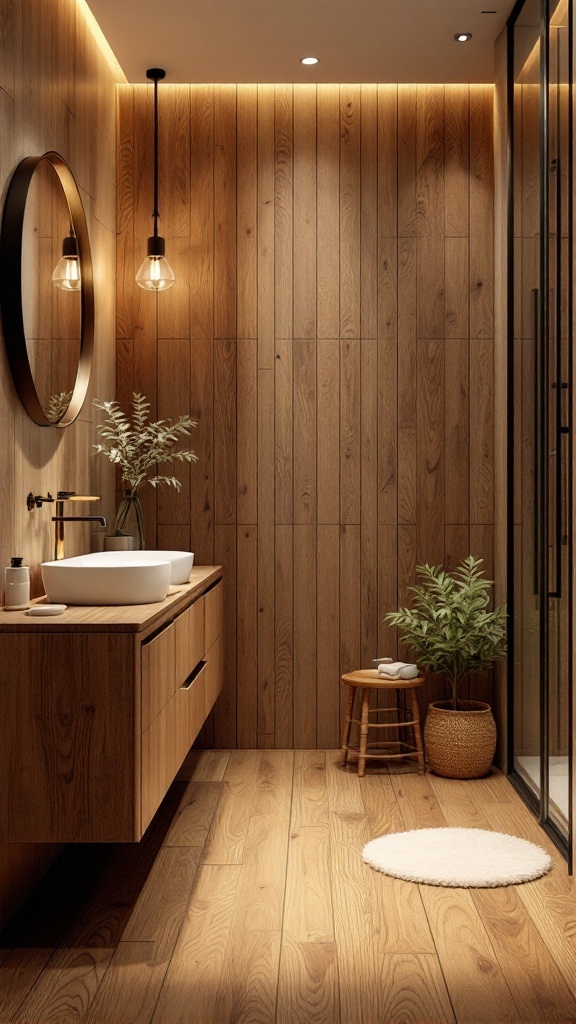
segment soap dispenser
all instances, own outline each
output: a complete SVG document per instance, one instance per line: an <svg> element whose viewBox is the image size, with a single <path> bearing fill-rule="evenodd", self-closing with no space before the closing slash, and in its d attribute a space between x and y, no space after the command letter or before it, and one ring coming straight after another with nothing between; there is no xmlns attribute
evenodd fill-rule
<svg viewBox="0 0 576 1024"><path fill-rule="evenodd" d="M5 569L5 610L9 611L16 610L24 610L30 607L30 575L28 566L22 566L23 558L14 556L11 559L11 565Z"/></svg>

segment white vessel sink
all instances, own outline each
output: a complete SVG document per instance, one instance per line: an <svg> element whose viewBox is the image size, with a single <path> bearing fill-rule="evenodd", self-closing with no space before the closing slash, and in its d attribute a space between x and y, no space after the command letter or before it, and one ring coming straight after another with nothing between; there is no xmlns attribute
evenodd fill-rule
<svg viewBox="0 0 576 1024"><path fill-rule="evenodd" d="M188 583L195 555L191 552L174 550L127 550L125 551L107 551L87 554L82 556L86 564L102 565L115 564L132 565L151 561L168 561L170 565L170 584L177 584Z"/></svg>
<svg viewBox="0 0 576 1024"><path fill-rule="evenodd" d="M106 553L107 557L94 561L94 555L78 556L60 560L42 563L41 568L44 586L49 602L71 605L123 605L155 603L164 600L167 596L171 575L171 561L154 558L154 551L149 558L129 563L125 556L131 552L115 553Z"/></svg>

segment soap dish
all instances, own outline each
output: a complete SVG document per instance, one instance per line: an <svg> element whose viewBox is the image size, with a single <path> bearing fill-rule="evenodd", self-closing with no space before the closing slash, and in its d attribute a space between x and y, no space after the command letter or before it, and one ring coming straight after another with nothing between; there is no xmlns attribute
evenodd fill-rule
<svg viewBox="0 0 576 1024"><path fill-rule="evenodd" d="M46 616L62 614L68 606L64 604L38 604L40 605L35 605L25 612L26 615L35 616Z"/></svg>

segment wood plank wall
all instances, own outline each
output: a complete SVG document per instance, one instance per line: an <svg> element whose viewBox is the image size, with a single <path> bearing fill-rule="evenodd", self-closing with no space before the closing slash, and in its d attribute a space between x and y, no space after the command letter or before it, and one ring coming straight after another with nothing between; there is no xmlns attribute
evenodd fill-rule
<svg viewBox="0 0 576 1024"><path fill-rule="evenodd" d="M124 78L119 68L102 53L82 3L71 0L2 0L0 7L0 199L3 203L11 176L21 158L55 149L68 161L78 183L87 217L95 275L96 313L95 359L90 394L79 419L65 431L35 426L21 407L13 387L2 342L0 346L0 478L3 484L0 505L0 567L7 565L12 554L23 555L32 570L33 590L41 592L39 562L53 556L52 505L28 514L25 496L66 488L103 495L102 510L109 513L113 508L113 478L107 464L98 465L89 456L94 437L90 397L114 390L115 192L115 84ZM58 846L0 846L0 926L15 909L57 853ZM89 528L77 526L67 531L68 554L84 551L89 547ZM0 586L3 590L4 578L0 570Z"/></svg>
<svg viewBox="0 0 576 1024"><path fill-rule="evenodd" d="M192 441L201 461L182 473L181 494L148 491L146 505L150 542L194 549L198 563L221 562L225 567L227 660L225 689L202 737L203 744L224 747L331 747L340 744L339 673L366 664L377 654L396 654L396 640L383 625L382 615L406 600L417 562L454 564L470 551L485 557L489 574L493 567L493 363L493 87L476 86L160 86L160 225L177 279L174 289L156 298L133 284L151 226L152 87L120 87L119 110L117 373L119 397L124 404L135 390L148 394L159 417L192 410L200 422ZM492 697L490 680L474 687L477 698ZM442 686L430 686L422 704L444 693Z"/></svg>

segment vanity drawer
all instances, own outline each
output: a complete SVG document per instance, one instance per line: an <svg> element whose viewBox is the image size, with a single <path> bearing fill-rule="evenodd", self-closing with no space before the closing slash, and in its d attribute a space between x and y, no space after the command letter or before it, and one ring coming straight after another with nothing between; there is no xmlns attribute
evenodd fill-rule
<svg viewBox="0 0 576 1024"><path fill-rule="evenodd" d="M176 623L171 623L151 638L143 642L141 648L142 710L142 731L146 730L173 695L175 686L176 636Z"/></svg>
<svg viewBox="0 0 576 1024"><path fill-rule="evenodd" d="M205 692L208 664L202 661L183 685L179 687L142 736L142 787L141 832L145 830L161 802L194 741L206 717L206 701Z"/></svg>
<svg viewBox="0 0 576 1024"><path fill-rule="evenodd" d="M205 646L204 650L208 652L223 630L223 583L219 583L206 593L204 597L205 605Z"/></svg>
<svg viewBox="0 0 576 1024"><path fill-rule="evenodd" d="M223 639L221 634L207 653L206 658L207 665L205 691L205 697L204 718L208 715L214 704L222 688L223 680Z"/></svg>
<svg viewBox="0 0 576 1024"><path fill-rule="evenodd" d="M174 624L175 628L175 644L176 650L175 659L175 690L189 677L192 671L202 659L206 650L204 637L205 631L205 597L201 597L179 615Z"/></svg>

